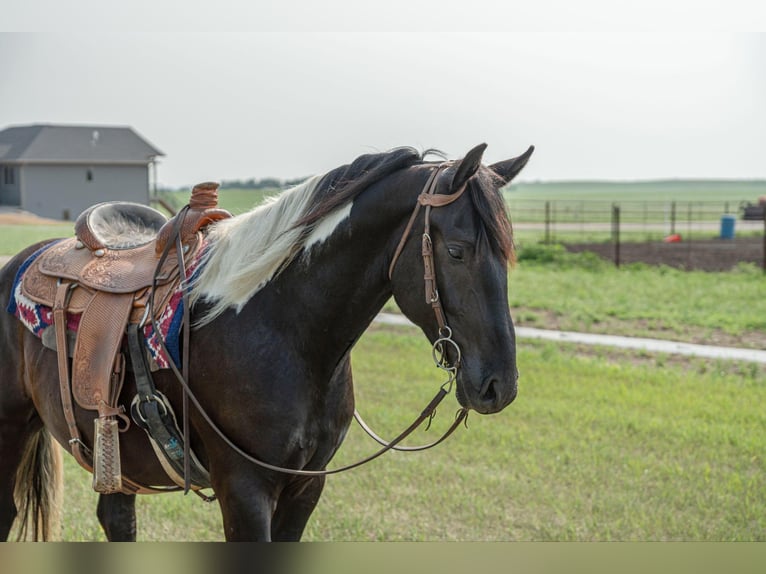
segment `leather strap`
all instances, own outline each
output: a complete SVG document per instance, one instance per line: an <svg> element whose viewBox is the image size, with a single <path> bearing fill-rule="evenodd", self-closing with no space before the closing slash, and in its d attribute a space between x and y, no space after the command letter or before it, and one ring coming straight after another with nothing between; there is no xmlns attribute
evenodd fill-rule
<svg viewBox="0 0 766 574"><path fill-rule="evenodd" d="M93 473L93 468L89 462L92 457L92 452L83 442L76 422L70 384L67 345L67 338L66 311L67 303L75 284L63 282L57 287L53 311L56 334L60 390L63 412L70 436L71 451L77 462L89 473ZM122 478L123 486L122 492L126 494L152 494L178 490L177 487L162 488L141 485L123 476Z"/></svg>
<svg viewBox="0 0 766 574"><path fill-rule="evenodd" d="M88 457L92 456L90 452L81 440L81 436L76 423L70 386L69 363L67 348L67 331L66 308L73 284L62 281L58 286L55 297L53 312L56 335L60 390L62 406L70 437L69 443L71 447L71 451L78 463L89 472L92 472L92 468L86 461L83 450L88 450Z"/></svg>
<svg viewBox="0 0 766 574"><path fill-rule="evenodd" d="M425 300L433 309L441 336L443 331L447 326L446 317L440 300L436 277L436 271L433 254L433 244L430 234L430 214L432 208L449 205L461 197L466 188L466 184L451 194L436 194L439 173L451 165L450 161L441 164L433 171L417 201L401 239L396 249L389 268L389 279L391 279L397 262L410 235L421 206L425 206L424 217L424 232L422 238L421 254L423 259L424 267Z"/></svg>
<svg viewBox="0 0 766 574"><path fill-rule="evenodd" d="M419 212L421 206L420 197L426 193L421 193L411 215L406 227L394 253L389 269L388 278L391 279L393 275L394 268L412 230L416 218ZM432 172L423 189L429 190L435 187L436 178L441 169L441 165L437 169Z"/></svg>

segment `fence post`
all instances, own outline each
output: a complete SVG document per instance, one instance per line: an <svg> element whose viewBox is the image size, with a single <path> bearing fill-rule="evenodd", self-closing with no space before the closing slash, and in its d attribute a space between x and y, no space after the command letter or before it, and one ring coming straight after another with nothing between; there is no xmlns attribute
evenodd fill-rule
<svg viewBox="0 0 766 574"><path fill-rule="evenodd" d="M766 210L765 208L763 218L764 225L763 234L763 255L762 268L765 275L766 273Z"/></svg>
<svg viewBox="0 0 766 574"><path fill-rule="evenodd" d="M676 202L675 200L671 202L671 214L670 218L671 222L670 235L674 235L676 233L675 229L676 225Z"/></svg>
<svg viewBox="0 0 766 574"><path fill-rule="evenodd" d="M546 245L550 244L550 230L551 216L550 201L546 201L545 206L545 239L544 241Z"/></svg>
<svg viewBox="0 0 766 574"><path fill-rule="evenodd" d="M614 244L614 258L615 266L619 268L620 264L620 207L616 204L612 204L612 236Z"/></svg>

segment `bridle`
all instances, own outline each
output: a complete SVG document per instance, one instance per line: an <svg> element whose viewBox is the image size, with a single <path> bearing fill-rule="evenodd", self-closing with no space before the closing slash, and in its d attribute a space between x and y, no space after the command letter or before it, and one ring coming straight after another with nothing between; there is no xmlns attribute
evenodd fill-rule
<svg viewBox="0 0 766 574"><path fill-rule="evenodd" d="M438 175L453 162L443 162L432 172L420 195L392 259L389 269L390 280L399 257L411 233L420 208L424 207L424 230L421 250L424 264L425 298L434 311L438 327L438 339L433 343L432 354L436 366L448 373L448 380L443 383L436 394L412 424L390 441L386 441L374 433L355 411L354 417L363 429L384 448L356 462L329 470L314 470L292 469L270 464L254 457L233 442L212 419L200 403L188 384L189 332L184 332L183 344L182 373L172 360L169 365L183 389L184 401L184 443L188 450L189 439L187 399L193 404L210 427L226 444L246 460L268 470L292 475L316 477L334 474L358 467L377 458L389 450L418 451L434 447L448 438L467 417L468 409L462 408L458 411L454 421L441 437L430 444L412 447L397 446L427 419L431 421L437 407L451 390L457 376L461 358L460 348L452 338L452 330L447 324L437 287L433 251L433 244L430 234L430 209L447 205L457 200L465 192L466 185L449 195L436 194ZM176 242L180 269L185 269L179 239L171 236L161 259L163 263L170 247ZM187 330L190 320L188 298L188 291L184 288L184 325ZM165 353L170 356L160 330L155 328L160 345ZM447 356L448 345L455 351L455 360L451 363ZM189 491L188 464L185 469L185 491ZM152 305L150 314L151 320L155 322L155 310Z"/></svg>
<svg viewBox="0 0 766 574"><path fill-rule="evenodd" d="M453 162L443 162L432 172L421 193L418 197L417 202L397 247L389 267L388 278L392 280L394 271L399 258L408 240L421 207L425 206L424 215L424 228L421 251L424 267L425 299L427 304L431 305L435 315L438 327L438 337L433 346L433 355L435 361L440 368L450 371L455 375L460 365L461 353L459 346L452 338L452 331L447 322L438 289L436 278L436 268L434 263L433 242L430 233L430 216L432 208L449 205L461 197L467 187L465 183L456 191L451 194L436 194L438 175ZM456 358L452 366L447 361L445 344L450 344L456 353Z"/></svg>
<svg viewBox="0 0 766 574"><path fill-rule="evenodd" d="M434 398L435 404L429 415L429 424L435 413L436 406L450 391L456 379L462 356L461 349L452 337L452 329L448 326L438 289L432 239L430 233L430 215L432 209L449 205L461 197L467 186L466 182L457 190L450 194L436 194L439 173L451 166L453 162L444 162L432 171L417 201L389 265L388 278L392 281L395 268L401 254L411 234L420 209L424 207L424 229L421 242L421 251L424 267L425 301L432 307L438 326L438 336L432 347L432 357L436 366L448 373L448 378L440 388L440 393ZM373 432L355 409L354 417L363 430L378 443L393 450L404 451L419 451L431 448L444 440L467 416L468 410L462 407L458 412L455 421L446 434L433 443L414 447L401 447L388 443ZM446 352L449 347L453 348L455 355L454 361L450 362Z"/></svg>

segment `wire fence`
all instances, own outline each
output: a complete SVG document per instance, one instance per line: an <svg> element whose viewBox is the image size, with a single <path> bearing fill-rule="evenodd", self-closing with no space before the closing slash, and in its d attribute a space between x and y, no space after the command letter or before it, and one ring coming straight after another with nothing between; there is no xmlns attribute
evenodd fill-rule
<svg viewBox="0 0 766 574"><path fill-rule="evenodd" d="M688 252L687 263L691 263L693 247L715 249L717 254L723 254L735 264L738 257L745 261L753 261L755 248L759 265L766 271L766 220L746 220L742 218L743 210L738 202L714 201L626 201L614 202L594 200L547 200L509 199L508 203L518 243L604 244L611 247L615 264L619 265L625 245L638 243L651 244L683 243ZM669 254L672 248L665 248Z"/></svg>

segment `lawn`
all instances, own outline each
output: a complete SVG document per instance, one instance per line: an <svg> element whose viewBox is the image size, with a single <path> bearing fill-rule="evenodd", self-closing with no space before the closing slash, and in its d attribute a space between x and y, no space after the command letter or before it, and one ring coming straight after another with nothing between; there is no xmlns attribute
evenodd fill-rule
<svg viewBox="0 0 766 574"><path fill-rule="evenodd" d="M698 271L682 271L663 266L629 265L617 268L591 254L567 254L561 248L536 246L520 251L519 262L509 275L509 301L517 324L545 328L636 336L647 336L686 341L766 348L766 301L764 289L766 278L761 270L752 265L743 265L731 272L714 273Z"/></svg>
<svg viewBox="0 0 766 574"><path fill-rule="evenodd" d="M659 356L640 358L608 351L585 351L573 346L523 341L519 348L520 390L518 400L499 415L483 417L472 414L467 425L441 446L424 453L393 453L362 468L329 478L325 493L306 530L305 540L588 540L766 540L766 415L762 407L766 398L766 373L723 362L694 360L670 362ZM375 326L362 339L353 353L358 409L383 436L392 436L417 415L441 382L423 336L412 329ZM206 504L194 496L168 495L138 497L139 540L221 540L221 527L217 504ZM64 537L67 541L103 539L95 517L96 495L89 489L90 479L68 456ZM354 426L332 467L354 460L375 448ZM449 398L440 410L434 426L444 428L455 412Z"/></svg>
<svg viewBox="0 0 766 574"><path fill-rule="evenodd" d="M332 477L305 533L308 540L766 540L766 412L766 370L761 366L621 352L523 340L519 344L520 392L518 400L501 414L490 417L470 416L469 425L435 450L420 454L395 453L358 470ZM588 256L525 248L510 275L509 300L518 325L729 343L763 348L766 325L763 273L749 266L730 273L685 272L641 266L614 267ZM380 434L392 436L416 417L441 383L423 336L410 329L375 326L362 339L353 353L358 407ZM139 540L221 540L221 524L217 504L205 504L194 495L141 496L138 505ZM64 534L66 540L103 540L95 515L97 495L90 490L90 478L68 457ZM10 254L42 237L71 235L71 223L44 229L39 226L2 226L0 253ZM332 467L351 461L375 448L354 426ZM223 191L221 205L235 211L248 209L254 201L250 192ZM455 404L442 405L434 425L439 429L449 423Z"/></svg>
<svg viewBox="0 0 766 574"><path fill-rule="evenodd" d="M263 201L267 197L279 194L281 190L277 189L243 189L228 188L224 189L219 189L219 207L226 209L236 215L246 212ZM163 192L159 195L177 209L181 207L189 201L191 190L185 191Z"/></svg>

